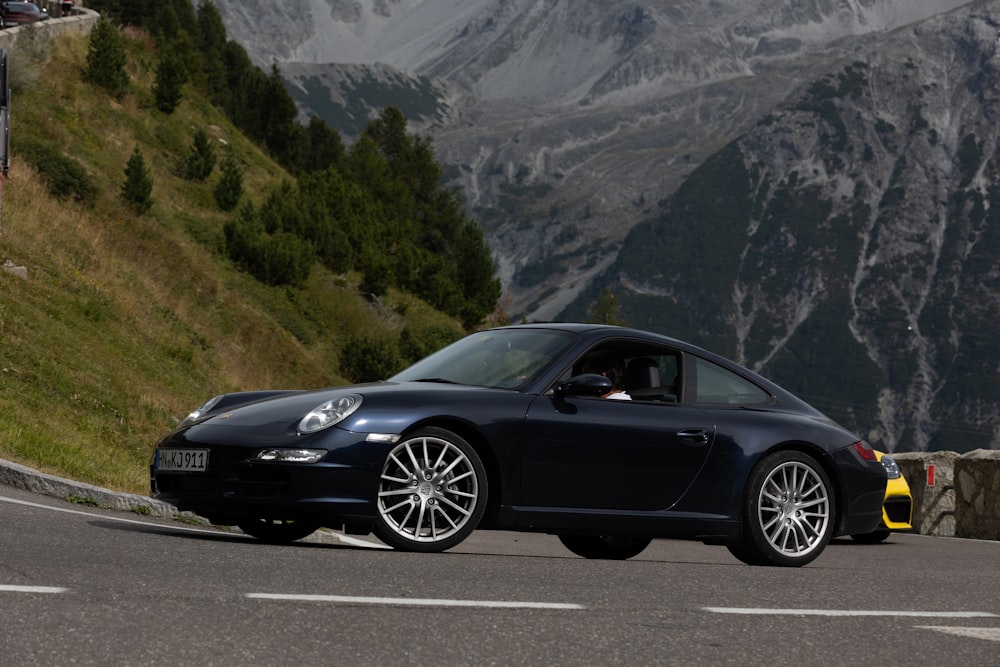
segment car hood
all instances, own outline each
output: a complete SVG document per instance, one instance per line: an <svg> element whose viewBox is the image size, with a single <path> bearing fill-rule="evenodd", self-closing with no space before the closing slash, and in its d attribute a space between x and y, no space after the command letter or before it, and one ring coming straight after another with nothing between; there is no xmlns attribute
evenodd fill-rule
<svg viewBox="0 0 1000 667"><path fill-rule="evenodd" d="M529 401L531 397L509 390L427 382L411 382L403 383L379 382L308 391L286 393L265 399L250 395L251 402L240 403L240 394L228 394L221 403L225 405L176 433L180 439L203 441L232 440L231 435L223 437L222 432L231 433L235 429L242 430L239 439L246 444L274 443L301 439L297 427L302 417L325 402L347 395L361 396L362 404L357 411L334 427L344 430L362 432L380 432L399 433L420 419L439 414L453 415L467 412L475 406L498 406L503 403ZM321 438L325 430L314 435Z"/></svg>

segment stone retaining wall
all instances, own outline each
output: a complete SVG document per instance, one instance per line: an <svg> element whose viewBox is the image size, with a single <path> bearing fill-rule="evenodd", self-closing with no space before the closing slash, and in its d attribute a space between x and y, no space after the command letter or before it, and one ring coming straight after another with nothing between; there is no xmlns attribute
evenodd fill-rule
<svg viewBox="0 0 1000 667"><path fill-rule="evenodd" d="M1000 540L1000 450L985 450L979 449L960 455L954 452L932 452L891 454L910 487L914 502L912 524L915 531L921 534L995 540Z"/></svg>
<svg viewBox="0 0 1000 667"><path fill-rule="evenodd" d="M0 30L0 48L7 49L12 49L17 41L18 35L27 30L44 29L47 34L55 35L70 32L79 32L88 35L99 17L99 13L83 8L77 8L71 15L59 18L58 9L48 20L25 26L13 27Z"/></svg>
<svg viewBox="0 0 1000 667"><path fill-rule="evenodd" d="M1000 540L1000 450L975 450L956 459L954 471L956 500L955 513L955 529L957 535L969 538Z"/></svg>

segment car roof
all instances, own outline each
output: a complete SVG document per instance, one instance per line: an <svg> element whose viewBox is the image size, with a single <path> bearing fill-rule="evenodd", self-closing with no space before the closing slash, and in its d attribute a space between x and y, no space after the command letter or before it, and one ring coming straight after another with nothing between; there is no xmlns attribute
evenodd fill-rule
<svg viewBox="0 0 1000 667"><path fill-rule="evenodd" d="M683 350L709 356L718 356L693 344L662 334L640 329L613 325L593 323L563 322L536 322L499 327L495 329L516 329L520 328L551 329L574 333L589 341L611 337L636 339L651 342L656 342L676 347ZM734 362L721 357L729 363Z"/></svg>

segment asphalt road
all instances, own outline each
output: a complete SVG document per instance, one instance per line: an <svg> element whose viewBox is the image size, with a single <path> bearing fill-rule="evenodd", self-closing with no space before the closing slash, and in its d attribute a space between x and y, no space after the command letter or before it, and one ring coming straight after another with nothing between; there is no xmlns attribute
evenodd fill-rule
<svg viewBox="0 0 1000 667"><path fill-rule="evenodd" d="M590 561L571 556L553 536L480 532L449 553L429 555L393 552L370 540L330 536L326 542L273 547L239 535L131 513L82 506L0 485L0 663L10 665L412 665L692 665L933 664L994 665L1000 652L1000 543L901 535L881 545L863 546L839 539L813 564L799 569L749 567L738 562L724 548L677 541L658 541L636 559L622 562Z"/></svg>

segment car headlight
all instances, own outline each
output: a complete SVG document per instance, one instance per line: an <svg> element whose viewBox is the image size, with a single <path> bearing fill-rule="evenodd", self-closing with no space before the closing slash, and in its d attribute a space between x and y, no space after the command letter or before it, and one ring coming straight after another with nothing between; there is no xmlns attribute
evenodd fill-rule
<svg viewBox="0 0 1000 667"><path fill-rule="evenodd" d="M896 479L902 476L899 468L895 461L889 455L883 455L881 462L886 471L888 479Z"/></svg>
<svg viewBox="0 0 1000 667"><path fill-rule="evenodd" d="M177 428L182 428L192 423L210 411L223 397L223 395L218 395L211 398L189 414L179 423Z"/></svg>
<svg viewBox="0 0 1000 667"><path fill-rule="evenodd" d="M256 459L263 461L270 461L294 463L315 463L322 459L327 453L327 450L315 449L269 449L258 452Z"/></svg>
<svg viewBox="0 0 1000 667"><path fill-rule="evenodd" d="M303 417L298 425L298 433L303 434L309 434L319 431L339 422L354 412L360 407L362 400L361 396L352 394L327 401L315 408Z"/></svg>

